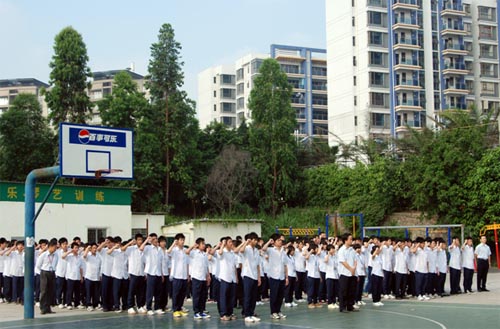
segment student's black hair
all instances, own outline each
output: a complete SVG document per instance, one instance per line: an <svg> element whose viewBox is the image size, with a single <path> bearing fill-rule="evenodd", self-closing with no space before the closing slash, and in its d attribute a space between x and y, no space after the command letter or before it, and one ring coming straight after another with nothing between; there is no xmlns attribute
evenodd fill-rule
<svg viewBox="0 0 500 329"><path fill-rule="evenodd" d="M371 255L373 255L376 251L376 250L380 248L378 246L374 246L371 251Z"/></svg>
<svg viewBox="0 0 500 329"><path fill-rule="evenodd" d="M59 244L67 243L68 242L67 238L63 237L62 237L58 240Z"/></svg>
<svg viewBox="0 0 500 329"><path fill-rule="evenodd" d="M57 244L58 244L56 239L51 239L49 243L48 242L48 247L57 246Z"/></svg>
<svg viewBox="0 0 500 329"><path fill-rule="evenodd" d="M352 236L352 233L344 233L342 236L342 238L344 242L348 240L349 236Z"/></svg>
<svg viewBox="0 0 500 329"><path fill-rule="evenodd" d="M459 239L459 237L458 236L454 236L453 235L452 240Z"/></svg>
<svg viewBox="0 0 500 329"><path fill-rule="evenodd" d="M275 241L281 238L282 235L278 233L275 233L271 235L270 240L271 238L274 242Z"/></svg>
<svg viewBox="0 0 500 329"><path fill-rule="evenodd" d="M407 242L411 242L413 241L409 238L405 238L405 240L403 241Z"/></svg>
<svg viewBox="0 0 500 329"><path fill-rule="evenodd" d="M310 243L309 246L308 251L312 251L317 249L319 247L314 243Z"/></svg>
<svg viewBox="0 0 500 329"><path fill-rule="evenodd" d="M79 247L79 244L76 242L72 242L71 244L71 248L72 250L75 246L78 247Z"/></svg>
<svg viewBox="0 0 500 329"><path fill-rule="evenodd" d="M86 245L92 247L95 246L97 247L97 243L93 242L89 243Z"/></svg>
<svg viewBox="0 0 500 329"><path fill-rule="evenodd" d="M242 237L239 235L237 236L236 237L236 241L242 241Z"/></svg>
<svg viewBox="0 0 500 329"><path fill-rule="evenodd" d="M326 250L328 253L331 249L335 249L335 246L330 244L328 245L327 245Z"/></svg>
<svg viewBox="0 0 500 329"><path fill-rule="evenodd" d="M77 236L76 235L73 239L73 241L80 240L81 242L81 238Z"/></svg>
<svg viewBox="0 0 500 329"><path fill-rule="evenodd" d="M425 241L422 237L417 237L415 241L417 243L421 243Z"/></svg>
<svg viewBox="0 0 500 329"><path fill-rule="evenodd" d="M158 237L158 243L165 241L166 242L167 241L166 237L162 235L163 236Z"/></svg>
<svg viewBox="0 0 500 329"><path fill-rule="evenodd" d="M380 237L379 240L380 242L384 242L388 240L387 239L384 235L384 237Z"/></svg>
<svg viewBox="0 0 500 329"><path fill-rule="evenodd" d="M200 244L205 242L205 239L201 237L200 237L196 239L195 242L195 243L199 245Z"/></svg>
<svg viewBox="0 0 500 329"><path fill-rule="evenodd" d="M234 240L233 245L234 243L234 247L236 247L236 248L240 246L242 243L242 241L240 240Z"/></svg>
<svg viewBox="0 0 500 329"><path fill-rule="evenodd" d="M425 242L431 243L432 241L433 240L429 237L428 236L425 240Z"/></svg>
<svg viewBox="0 0 500 329"><path fill-rule="evenodd" d="M7 242L7 240L3 237L1 237L0 240L0 244L3 244Z"/></svg>
<svg viewBox="0 0 500 329"><path fill-rule="evenodd" d="M354 250L361 249L361 245L357 243L356 243L352 245L352 247Z"/></svg>
<svg viewBox="0 0 500 329"><path fill-rule="evenodd" d="M158 237L156 233L151 233L150 232L149 237L152 237L157 238Z"/></svg>
<svg viewBox="0 0 500 329"><path fill-rule="evenodd" d="M329 241L325 238L323 238L320 240L320 244L322 244L326 245L328 242Z"/></svg>
<svg viewBox="0 0 500 329"><path fill-rule="evenodd" d="M208 248L212 248L212 245L208 243L206 245L207 250Z"/></svg>
<svg viewBox="0 0 500 329"><path fill-rule="evenodd" d="M122 238L119 236L115 236L113 239L115 243L120 243L122 242Z"/></svg>
<svg viewBox="0 0 500 329"><path fill-rule="evenodd" d="M136 240L140 238L143 239L144 239L143 235L140 233L136 233L134 237L135 240L136 238Z"/></svg>
<svg viewBox="0 0 500 329"><path fill-rule="evenodd" d="M472 240L472 237L470 236L468 236L464 239L467 240Z"/></svg>
<svg viewBox="0 0 500 329"><path fill-rule="evenodd" d="M288 256L292 253L291 252L295 251L295 248L291 245L290 244L287 248L287 254Z"/></svg>
<svg viewBox="0 0 500 329"><path fill-rule="evenodd" d="M46 239L40 239L39 242L39 244L48 244L48 240ZM1 240L0 243L1 245Z"/></svg>
<svg viewBox="0 0 500 329"><path fill-rule="evenodd" d="M16 242L16 246L21 245L25 246L24 245L24 241L21 240Z"/></svg>
<svg viewBox="0 0 500 329"><path fill-rule="evenodd" d="M255 232L251 232L245 235L245 240L258 240L258 236Z"/></svg>
<svg viewBox="0 0 500 329"><path fill-rule="evenodd" d="M55 242L57 246L58 240L56 238L52 238L49 242L50 245L52 242Z"/></svg>
<svg viewBox="0 0 500 329"><path fill-rule="evenodd" d="M227 237L222 237L220 238L220 242L223 242L221 241L226 240L226 242L229 240L233 241L233 239L229 236L225 236Z"/></svg>
<svg viewBox="0 0 500 329"><path fill-rule="evenodd" d="M179 233L175 235L174 240L179 240L184 239L185 241L185 236L181 233Z"/></svg>
<svg viewBox="0 0 500 329"><path fill-rule="evenodd" d="M368 237L364 237L363 239L363 243L368 242L369 242L370 239Z"/></svg>

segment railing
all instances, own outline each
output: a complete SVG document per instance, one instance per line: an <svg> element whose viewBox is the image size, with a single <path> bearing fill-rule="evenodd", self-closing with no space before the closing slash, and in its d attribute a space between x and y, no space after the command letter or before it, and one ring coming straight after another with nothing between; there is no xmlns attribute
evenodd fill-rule
<svg viewBox="0 0 500 329"><path fill-rule="evenodd" d="M398 81L396 82L396 86L408 86L419 87L418 81L416 80L408 80L404 81Z"/></svg>
<svg viewBox="0 0 500 329"><path fill-rule="evenodd" d="M445 43L444 45L444 49L447 50L461 50L461 51L465 50L465 46L462 44Z"/></svg>
<svg viewBox="0 0 500 329"><path fill-rule="evenodd" d="M446 23L442 24L442 30L449 30L464 31L464 28L463 23L455 23L447 24L449 23Z"/></svg>
<svg viewBox="0 0 500 329"><path fill-rule="evenodd" d="M402 44L418 46L418 44L417 39L398 39L400 40L396 40L395 44Z"/></svg>
<svg viewBox="0 0 500 329"><path fill-rule="evenodd" d="M409 100L403 101L398 99L397 101L396 99L396 106L419 106L419 101L417 100Z"/></svg>
<svg viewBox="0 0 500 329"><path fill-rule="evenodd" d="M402 4L417 5L417 1L415 0L393 0L393 4Z"/></svg>
<svg viewBox="0 0 500 329"><path fill-rule="evenodd" d="M405 127L418 128L422 128L423 126L421 122L420 121L416 121L406 120L407 121L401 120L397 120L396 126L399 127Z"/></svg>
<svg viewBox="0 0 500 329"><path fill-rule="evenodd" d="M396 60L396 65L406 65L419 66L418 61L416 60L410 59L407 59L403 60Z"/></svg>
<svg viewBox="0 0 500 329"><path fill-rule="evenodd" d="M445 69L452 69L461 70L465 70L465 64L459 63L449 64L451 63L445 63L444 68Z"/></svg>
<svg viewBox="0 0 500 329"><path fill-rule="evenodd" d="M480 53L480 58L493 59L497 59L498 57L497 53L495 52L482 52L484 53Z"/></svg>
<svg viewBox="0 0 500 329"><path fill-rule="evenodd" d="M445 90L448 89L465 90L467 90L465 83L457 83L453 84L446 84L445 89Z"/></svg>
<svg viewBox="0 0 500 329"><path fill-rule="evenodd" d="M395 19L395 24L404 24L413 25L417 25L416 20L416 19L408 17L403 18L396 16Z"/></svg>
<svg viewBox="0 0 500 329"><path fill-rule="evenodd" d="M383 8L387 8L387 0L368 0L368 1L367 5L370 6Z"/></svg>
<svg viewBox="0 0 500 329"><path fill-rule="evenodd" d="M442 11L443 10L448 10L463 11L463 5L455 3L443 3Z"/></svg>

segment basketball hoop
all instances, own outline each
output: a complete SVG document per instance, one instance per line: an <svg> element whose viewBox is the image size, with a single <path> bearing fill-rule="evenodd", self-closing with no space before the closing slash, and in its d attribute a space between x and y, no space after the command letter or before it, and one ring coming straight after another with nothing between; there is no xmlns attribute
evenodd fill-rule
<svg viewBox="0 0 500 329"><path fill-rule="evenodd" d="M95 177L96 179L100 179L101 177L106 176L110 174L121 172L124 170L118 169L100 169L95 171Z"/></svg>

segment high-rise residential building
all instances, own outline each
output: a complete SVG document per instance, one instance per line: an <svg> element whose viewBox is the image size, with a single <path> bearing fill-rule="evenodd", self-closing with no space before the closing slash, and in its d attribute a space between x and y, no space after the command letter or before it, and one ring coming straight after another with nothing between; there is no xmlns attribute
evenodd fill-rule
<svg viewBox="0 0 500 329"><path fill-rule="evenodd" d="M98 71L92 73L91 86L88 92L89 97L92 102L97 102L103 99L108 95L112 94L114 79L117 74L121 72L125 72L129 74L132 79L137 85L139 91L145 93L147 98L149 93L145 87L145 77L131 70L127 69L125 70L120 70ZM93 114L89 124L97 125L101 123L101 120L98 107L99 106L95 105L93 110Z"/></svg>
<svg viewBox="0 0 500 329"><path fill-rule="evenodd" d="M326 61L326 50L311 48L281 45L271 45L270 54L249 54L237 60L234 65L217 66L209 68L198 75L198 115L201 129L213 121L223 122L232 127L238 126L244 121L251 122L251 112L248 107L248 101L254 82L255 76L259 74L260 67L264 59L271 57L278 61L283 71L287 74L289 83L294 87L291 102L296 112L297 126L295 133L298 138L315 137L327 138L328 132L327 68Z"/></svg>
<svg viewBox="0 0 500 329"><path fill-rule="evenodd" d="M202 129L212 122L215 121L223 123L230 127L234 128L237 126L236 109L236 78L234 65L219 65L205 70L198 75L198 99L197 112L200 125Z"/></svg>
<svg viewBox="0 0 500 329"><path fill-rule="evenodd" d="M47 113L47 106L41 93L41 88L47 88L50 86L43 82L33 78L20 78L18 79L8 79L0 80L0 115L8 110L14 99L18 94L23 93L33 94L37 96L42 108L42 112L46 117Z"/></svg>
<svg viewBox="0 0 500 329"><path fill-rule="evenodd" d="M335 72L328 77L329 94L329 129L332 133L329 139L330 144L357 142L361 138L384 139L390 136L398 138L404 136L411 128L420 129L427 126L433 128L441 112L451 109L465 109L473 105L483 111L495 110L500 107L499 90L499 67L498 31L499 9L498 0L356 0L346 1L326 0L328 65L329 72Z"/></svg>

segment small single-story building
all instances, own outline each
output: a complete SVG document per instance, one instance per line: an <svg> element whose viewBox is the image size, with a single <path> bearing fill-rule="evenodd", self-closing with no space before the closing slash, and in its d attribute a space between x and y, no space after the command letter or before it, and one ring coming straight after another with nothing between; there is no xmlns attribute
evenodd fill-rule
<svg viewBox="0 0 500 329"><path fill-rule="evenodd" d="M165 214L131 213L131 198L133 190L125 188L94 186L56 185L50 194L45 205L36 221L35 228L35 240L65 237L69 239L78 236L85 242L97 241L101 237L118 235L127 240L137 233L160 232L165 222ZM0 237L4 237L9 240L14 239L24 239L24 183L12 182L0 182ZM35 192L37 211L50 186L48 184L37 184Z"/></svg>
<svg viewBox="0 0 500 329"><path fill-rule="evenodd" d="M186 238L185 244L191 246L198 237L203 237L207 243L214 245L218 243L221 237L229 236L235 239L238 235L242 237L247 233L254 232L260 236L262 220L254 219L229 220L221 219L212 219L204 218L204 219L184 221L182 222L166 225L162 227L162 234L168 238L169 246L177 233L183 233Z"/></svg>

